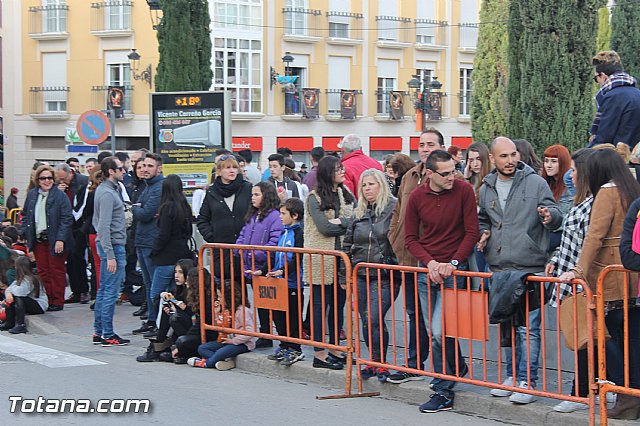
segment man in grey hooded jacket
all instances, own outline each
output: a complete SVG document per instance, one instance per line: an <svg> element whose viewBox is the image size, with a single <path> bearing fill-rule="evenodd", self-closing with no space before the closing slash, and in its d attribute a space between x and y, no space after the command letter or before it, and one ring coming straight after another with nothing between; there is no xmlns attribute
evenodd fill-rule
<svg viewBox="0 0 640 426"><path fill-rule="evenodd" d="M496 169L486 176L479 192L479 225L481 236L477 249L483 251L487 262L492 272L509 271L514 270L542 275L548 258L549 231L557 228L562 222L562 215L556 204L548 184L531 168L520 161L518 152L514 143L506 137L498 137L492 142L490 158ZM525 327L516 327L516 371L513 372L511 348L505 350L505 362L507 366L507 378L503 384L532 390L536 385L540 346L540 309L529 311L529 330ZM519 404L528 404L536 399L533 395L517 392L512 395L509 391L495 389L490 393L494 396L510 396L510 401ZM527 352L530 353L529 366L527 362Z"/></svg>

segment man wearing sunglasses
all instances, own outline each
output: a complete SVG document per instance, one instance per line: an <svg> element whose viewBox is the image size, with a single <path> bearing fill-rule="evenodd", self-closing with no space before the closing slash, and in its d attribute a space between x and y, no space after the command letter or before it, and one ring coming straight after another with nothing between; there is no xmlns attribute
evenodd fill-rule
<svg viewBox="0 0 640 426"><path fill-rule="evenodd" d="M428 268L428 280L426 274L420 274L418 290L424 321L431 330L431 354L434 372L461 377L467 375L468 367L458 345L457 352L455 339L448 337L444 338L445 350L445 361L442 354L443 336L443 290L453 288L461 290L465 288L465 278L454 276L454 270L468 270L467 259L472 253L479 238L475 191L468 182L456 178L456 170L453 158L446 150L433 150L425 162L426 182L412 192L407 203L405 218L405 242L410 253L417 258L421 265ZM427 402L420 406L420 412L429 413L452 409L453 405L455 381L435 379L431 383L431 387L435 392Z"/></svg>
<svg viewBox="0 0 640 426"><path fill-rule="evenodd" d="M625 72L620 58L615 51L603 51L595 55L592 60L594 71L593 81L601 86L595 98L597 110L590 132L589 147L605 143L617 144L619 142L625 142L632 150L640 138L640 90L638 90L636 79Z"/></svg>

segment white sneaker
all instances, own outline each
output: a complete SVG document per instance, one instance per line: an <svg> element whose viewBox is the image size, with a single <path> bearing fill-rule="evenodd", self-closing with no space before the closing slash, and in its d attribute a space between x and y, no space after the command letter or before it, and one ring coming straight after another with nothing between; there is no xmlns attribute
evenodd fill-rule
<svg viewBox="0 0 640 426"><path fill-rule="evenodd" d="M586 410L590 407L586 404L570 401L563 401L553 407L554 411L562 413L570 413L579 410Z"/></svg>
<svg viewBox="0 0 640 426"><path fill-rule="evenodd" d="M222 371L229 370L235 368L235 361L233 360L224 360L216 362L215 367L218 370Z"/></svg>
<svg viewBox="0 0 640 426"><path fill-rule="evenodd" d="M500 389L492 389L490 393L492 396L497 397L506 397L511 395L512 393L511 391ZM507 386L515 386L513 376L512 378L511 376L506 378L506 379L502 384L502 385Z"/></svg>
<svg viewBox="0 0 640 426"><path fill-rule="evenodd" d="M607 409L609 410L614 408L617 400L617 393L612 392L608 392L606 397ZM595 399L595 403L598 408L600 404L600 399L599 395L596 395Z"/></svg>
<svg viewBox="0 0 640 426"><path fill-rule="evenodd" d="M518 404L528 404L533 402L537 400L537 397L533 395L524 393L516 392L511 395L509 399L510 402ZM521 381L518 387L524 389L530 389L526 381ZM534 389L534 386L531 386L531 389Z"/></svg>

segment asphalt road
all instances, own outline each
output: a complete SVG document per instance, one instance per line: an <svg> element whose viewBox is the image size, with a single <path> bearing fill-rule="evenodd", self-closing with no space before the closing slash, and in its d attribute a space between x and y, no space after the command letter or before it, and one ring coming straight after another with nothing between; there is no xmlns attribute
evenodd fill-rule
<svg viewBox="0 0 640 426"><path fill-rule="evenodd" d="M61 312L58 318L80 315L88 321L77 321L63 332L44 335L32 334L12 336L5 332L0 333L0 410L5 424L61 425L150 424L279 425L283 424L392 425L440 424L451 426L466 425L497 425L506 423L453 412L421 414L415 405L379 398L357 398L334 400L317 400L315 396L339 393L336 389L327 389L316 385L266 377L237 370L225 371L205 370L163 363L137 363L134 357L143 352L145 343L140 337L133 337L132 346L103 348L90 343L91 328L88 313L80 313L80 306ZM94 412L85 414L33 413L10 413L11 406L31 408L34 404L22 400L45 398L44 409L55 399L89 399L93 408L99 399L149 399L151 410L147 413L107 414ZM116 331L132 324L127 307L119 310Z"/></svg>

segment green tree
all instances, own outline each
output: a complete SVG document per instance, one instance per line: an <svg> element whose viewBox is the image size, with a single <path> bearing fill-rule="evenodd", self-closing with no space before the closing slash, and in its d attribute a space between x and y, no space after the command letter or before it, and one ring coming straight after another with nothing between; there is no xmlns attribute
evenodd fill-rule
<svg viewBox="0 0 640 426"><path fill-rule="evenodd" d="M160 0L163 16L157 31L160 58L155 79L155 89L160 92L173 91L196 91L209 90L212 82L211 57L210 20L207 0Z"/></svg>
<svg viewBox="0 0 640 426"><path fill-rule="evenodd" d="M636 77L640 77L640 53L637 48L640 44L640 28L638 24L640 21L640 2L625 0L620 0L613 8L611 20L611 48L617 52L622 60L626 72Z"/></svg>
<svg viewBox="0 0 640 426"><path fill-rule="evenodd" d="M584 146L587 141L587 135L593 116L591 76L592 72L591 61L596 44L597 9L604 5L602 0L585 0L578 2L571 0L558 0L554 2L539 0L512 0L510 10L510 54L509 98L510 104L509 133L512 137L528 139L539 152L549 145L561 142L571 150Z"/></svg>
<svg viewBox="0 0 640 426"><path fill-rule="evenodd" d="M480 12L480 27L476 53L473 70L473 94L471 100L471 129L474 140L487 142L500 135L505 135L507 130L507 122L508 44L508 32L506 23L508 19L508 0L484 0Z"/></svg>
<svg viewBox="0 0 640 426"><path fill-rule="evenodd" d="M611 30L609 10L607 7L603 7L598 10L598 24L597 43L596 52L610 50L611 34Z"/></svg>

